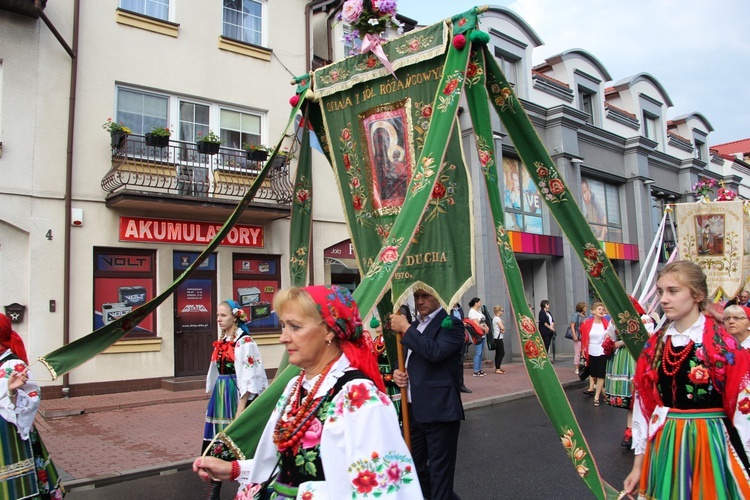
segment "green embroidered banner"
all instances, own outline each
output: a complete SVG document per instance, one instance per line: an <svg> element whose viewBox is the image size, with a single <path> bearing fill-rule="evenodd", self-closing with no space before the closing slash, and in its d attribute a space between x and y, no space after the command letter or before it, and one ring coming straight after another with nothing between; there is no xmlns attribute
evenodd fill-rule
<svg viewBox="0 0 750 500"><path fill-rule="evenodd" d="M486 82L485 53L478 47L473 52L467 69L466 94L476 139L478 156L485 182L495 229L496 241L504 274L506 287L519 333L524 363L535 391L548 417L557 431L563 445L577 472L598 498L605 498L605 486L596 472L596 466L582 432L548 356L534 318L526 300L521 273L504 224L504 214L498 182L498 169L493 143L493 135L488 96L485 87Z"/></svg>
<svg viewBox="0 0 750 500"><path fill-rule="evenodd" d="M402 242L410 240L409 249L395 272L391 284L394 304L402 303L416 286L433 291L445 305L455 302L473 281L473 220L471 216L471 185L461 150L460 137L454 115L445 112L459 100L464 67L445 68L447 25L441 23L400 38L386 45L389 51L412 63L397 70L397 80L388 74L373 78L381 72L369 66L377 61L371 54L348 59L315 72L313 76L337 181L358 263L363 274L369 270L376 272L383 265L395 259L397 248L393 245L394 225L398 215L414 220L422 219L416 231L399 235ZM430 188L430 195L426 205L418 204L407 209L405 201L416 189ZM425 140L439 127L448 140L425 152Z"/></svg>

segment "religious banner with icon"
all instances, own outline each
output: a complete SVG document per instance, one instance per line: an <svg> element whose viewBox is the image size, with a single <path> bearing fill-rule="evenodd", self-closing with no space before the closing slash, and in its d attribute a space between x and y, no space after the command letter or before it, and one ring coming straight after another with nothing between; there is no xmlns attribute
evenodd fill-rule
<svg viewBox="0 0 750 500"><path fill-rule="evenodd" d="M320 98L320 108L330 147L329 151L361 273L376 272L392 262L397 245L392 239L395 220L407 207L406 201L423 188L431 189L425 203L409 204L407 217L422 219L413 234L403 235L411 241L390 282L394 304L400 305L417 286L431 290L445 306L454 303L473 282L473 219L471 215L471 184L463 156L457 122L454 118L434 120L433 116L442 115L458 102L463 74L460 67L446 68L448 29L443 22L410 34L410 39L385 45L397 74L398 80L365 57L347 59L316 71L311 75L316 97ZM436 133L434 127L442 127L447 140L429 152L425 150L427 135Z"/></svg>
<svg viewBox="0 0 750 500"><path fill-rule="evenodd" d="M717 293L724 297L734 297L745 285L750 275L750 221L744 201L720 201L714 202L700 201L695 203L683 203L675 205L675 213L679 238L679 250L682 258L697 263L703 270L707 277L709 295L714 297Z"/></svg>

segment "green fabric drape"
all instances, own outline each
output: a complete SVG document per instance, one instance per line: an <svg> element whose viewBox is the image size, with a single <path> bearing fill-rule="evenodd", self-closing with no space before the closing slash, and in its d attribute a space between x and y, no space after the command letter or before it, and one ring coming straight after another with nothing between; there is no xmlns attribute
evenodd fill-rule
<svg viewBox="0 0 750 500"><path fill-rule="evenodd" d="M520 336L524 363L535 391L544 409L555 428L577 472L598 498L605 498L604 485L596 472L596 467L582 432L554 369L548 357L534 317L527 303L521 273L504 225L504 213L498 181L497 158L495 154L488 96L485 88L486 78L485 52L479 46L474 48L467 70L466 96L475 133L477 152L486 187L495 229L495 239L504 273L506 289Z"/></svg>

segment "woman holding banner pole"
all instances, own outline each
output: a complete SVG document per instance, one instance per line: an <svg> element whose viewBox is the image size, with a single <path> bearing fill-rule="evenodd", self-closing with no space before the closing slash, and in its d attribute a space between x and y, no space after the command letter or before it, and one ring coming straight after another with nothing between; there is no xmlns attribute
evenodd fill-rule
<svg viewBox="0 0 750 500"><path fill-rule="evenodd" d="M286 347L290 363L303 369L300 374L289 382L266 425L252 459L231 462L212 457L201 457L194 460L193 469L202 479L238 480L242 485L238 495L249 498L257 494L261 498L351 498L369 495L384 499L417 499L421 496L412 458L401 436L397 416L390 399L386 396L369 335L365 335L357 306L347 289L333 285L286 289L278 292L274 299L274 308L279 316L282 329L280 341Z"/></svg>

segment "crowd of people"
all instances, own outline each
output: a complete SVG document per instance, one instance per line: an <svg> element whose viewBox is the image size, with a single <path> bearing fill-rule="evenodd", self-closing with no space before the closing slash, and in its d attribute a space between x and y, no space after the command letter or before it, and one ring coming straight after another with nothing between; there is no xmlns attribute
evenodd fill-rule
<svg viewBox="0 0 750 500"><path fill-rule="evenodd" d="M459 431L464 415L462 400L464 354L469 326L495 348L495 374L504 375L503 308L495 305L492 318L477 297L471 299L466 319L458 303L449 314L431 292L419 288L413 293L415 321L400 312L379 319L372 313L368 333L353 297L346 288L333 285L283 289L273 298L289 363L302 369L286 386L264 428L252 460L239 460L210 446L216 434L225 429L269 384L259 351L247 327L245 314L237 302L228 299L217 306L218 337L212 354L206 388L211 395L206 412L202 456L194 460L193 470L210 484L208 499L218 499L222 480L240 482L239 498L275 499L372 497L445 500L455 499L454 483ZM573 341L575 372L590 377L586 395L592 395L595 408L603 403L629 411L622 445L633 449L633 467L623 482L623 494L649 498L750 498L750 307L742 295L724 307L721 314L709 313L707 280L699 266L686 260L667 264L657 275L656 290L666 323L655 332L656 323L633 298L633 303L650 335L638 359L633 358L602 303L576 305L565 336ZM0 480L0 498L62 498L63 492L56 470L33 424L40 392L28 369L25 348L5 315L0 314L0 359L4 375L0 380L0 412L3 443L12 443L13 455L3 452L1 465L14 473ZM405 354L402 367L385 356L384 327L397 335ZM543 300L539 312L539 329L548 347L556 331L548 300ZM482 341L474 348L473 375L482 377Z"/></svg>

